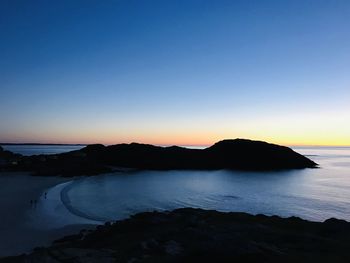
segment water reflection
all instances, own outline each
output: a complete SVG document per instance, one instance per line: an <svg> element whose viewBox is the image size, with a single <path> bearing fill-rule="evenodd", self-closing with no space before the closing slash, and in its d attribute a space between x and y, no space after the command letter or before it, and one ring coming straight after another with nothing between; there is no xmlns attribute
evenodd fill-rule
<svg viewBox="0 0 350 263"><path fill-rule="evenodd" d="M349 166L350 152L348 148L340 149L316 149L305 148L303 152L299 149L300 153L308 153L313 155L312 159L320 164L321 169L310 169L262 173L219 170L221 171L146 171L111 174L85 178L73 182L66 191L66 197L69 202L71 212L104 221L124 218L137 212L155 210L167 210L187 206L224 211L241 211L255 214L260 213L284 216L290 216L294 215L313 220L322 220L332 217L350 220L350 164Z"/></svg>

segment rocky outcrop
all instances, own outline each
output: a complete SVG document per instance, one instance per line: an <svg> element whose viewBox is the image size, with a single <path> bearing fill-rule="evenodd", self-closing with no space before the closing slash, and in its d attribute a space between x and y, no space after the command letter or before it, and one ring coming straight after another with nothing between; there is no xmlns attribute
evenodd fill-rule
<svg viewBox="0 0 350 263"><path fill-rule="evenodd" d="M43 262L162 262L283 262L350 262L350 223L341 220L331 219L322 222L309 222L296 217L282 218L276 216L252 215L244 213L226 213L189 208L175 210L171 212L156 212L140 213L128 219L107 224L97 227L96 230L82 231L78 234L58 240L51 246L47 248L36 248L32 254L0 260L0 262L26 262L30 263Z"/></svg>
<svg viewBox="0 0 350 263"><path fill-rule="evenodd" d="M191 149L177 146L167 147L162 147L144 144L133 143L108 146L98 145L90 145L80 150L56 155L41 155L37 156L23 157L18 166L19 169L31 170L38 175L60 175L67 176L96 174L110 171L117 167L140 169L162 170L181 169L202 169L206 170L223 169L233 169L257 171L266 170L296 169L317 167L316 163L286 147L259 141L246 140L242 139L220 141L209 148L201 149Z"/></svg>
<svg viewBox="0 0 350 263"><path fill-rule="evenodd" d="M18 164L22 158L23 157L19 154L15 154L9 151L4 150L0 145L0 171L6 170L10 169L10 170L19 168L18 167Z"/></svg>
<svg viewBox="0 0 350 263"><path fill-rule="evenodd" d="M240 139L233 140L223 140L206 149L190 149L176 146L168 147L161 147L136 143L128 144L122 144L105 147L101 145L92 145L81 150L87 154L94 157L102 163L124 167L143 169L155 169L159 170L180 169L230 169L253 170L266 170L289 169L315 167L315 163L307 158L295 152L290 148L264 142Z"/></svg>

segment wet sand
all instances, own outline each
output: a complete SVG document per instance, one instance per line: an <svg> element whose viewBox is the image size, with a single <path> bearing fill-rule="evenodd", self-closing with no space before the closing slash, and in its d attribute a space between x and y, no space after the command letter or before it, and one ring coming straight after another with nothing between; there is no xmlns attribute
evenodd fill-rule
<svg viewBox="0 0 350 263"><path fill-rule="evenodd" d="M32 219L31 215L36 205L30 203L31 200L38 200L44 193L47 189L61 183L72 180L71 178L49 177L35 177L25 173L6 173L2 172L0 175L0 209L1 213L0 220L0 257L20 254L31 251L34 247L39 246L48 245L54 240L68 234L75 233L84 227L83 225L71 225L61 228L52 229L52 228L43 226L43 228L35 227L31 224Z"/></svg>

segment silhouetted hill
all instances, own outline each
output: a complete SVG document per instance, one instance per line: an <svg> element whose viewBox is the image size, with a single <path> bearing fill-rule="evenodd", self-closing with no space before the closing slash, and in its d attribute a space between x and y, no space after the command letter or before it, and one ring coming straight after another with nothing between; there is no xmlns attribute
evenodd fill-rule
<svg viewBox="0 0 350 263"><path fill-rule="evenodd" d="M168 147L160 147L151 145L134 143L114 145L106 147L102 145L92 145L80 150L107 164L124 167L144 169L232 169L255 170L268 170L315 167L315 163L307 158L295 152L290 148L264 142L241 139L223 140L206 149L190 149L176 146Z"/></svg>
<svg viewBox="0 0 350 263"><path fill-rule="evenodd" d="M342 220L329 219L324 222L311 222L294 217L288 218L281 218L277 216L251 215L244 213L227 213L189 208L175 210L171 212L154 212L140 213L128 219L99 226L95 230L83 231L76 235L68 236L56 241L49 248L38 248L28 255L16 257L0 259L3 263L22 262L153 262L249 262L253 263L308 262L324 262L345 263L350 262L350 223Z"/></svg>
<svg viewBox="0 0 350 263"><path fill-rule="evenodd" d="M270 170L277 169L286 169L297 168L314 167L315 163L302 155L299 154L287 147L268 143L260 141L255 141L244 139L237 139L233 140L223 140L204 150L210 166L217 168L224 167L234 169Z"/></svg>
<svg viewBox="0 0 350 263"><path fill-rule="evenodd" d="M135 143L106 146L99 144L89 145L80 150L54 155L43 155L24 157L20 158L18 168L31 170L40 175L62 175L66 176L88 174L95 174L109 171L117 167L140 169L167 170L176 169L201 169L208 170L221 169L260 170L270 170L312 168L318 166L313 161L295 152L290 148L264 142L241 139L223 140L205 149L191 149L177 146L165 147L161 147L152 145Z"/></svg>

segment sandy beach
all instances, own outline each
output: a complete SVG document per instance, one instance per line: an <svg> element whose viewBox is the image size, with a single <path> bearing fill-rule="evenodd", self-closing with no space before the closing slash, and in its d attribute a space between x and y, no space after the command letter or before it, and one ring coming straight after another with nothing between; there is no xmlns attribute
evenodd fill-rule
<svg viewBox="0 0 350 263"><path fill-rule="evenodd" d="M30 200L39 200L46 190L58 184L72 180L70 179L55 177L35 177L25 173L6 173L2 172L0 175L0 209L1 213L0 222L0 257L19 254L30 251L37 246L49 245L54 240L68 234L76 232L85 226L79 225L70 225L62 228L52 228L44 226L39 228L30 223L33 221L33 205ZM40 201L37 202L39 206Z"/></svg>

